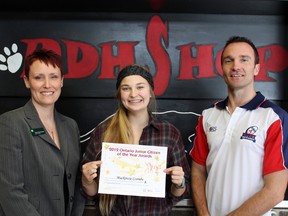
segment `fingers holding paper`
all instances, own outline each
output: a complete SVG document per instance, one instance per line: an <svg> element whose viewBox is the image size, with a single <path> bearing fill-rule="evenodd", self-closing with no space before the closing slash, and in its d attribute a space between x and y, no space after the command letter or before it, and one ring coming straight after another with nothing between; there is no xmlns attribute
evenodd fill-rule
<svg viewBox="0 0 288 216"><path fill-rule="evenodd" d="M83 165L82 166L82 178L81 180L82 184L82 188L85 192L86 194L90 196L94 196L97 192L97 184L95 180L98 175L97 172L98 168L100 167L102 162L100 161L90 161L92 162L88 162Z"/></svg>
<svg viewBox="0 0 288 216"><path fill-rule="evenodd" d="M182 168L183 167L178 166L175 166L168 168L164 170L165 173L171 176L171 180L173 184L177 185L181 185L184 178L184 172Z"/></svg>
<svg viewBox="0 0 288 216"><path fill-rule="evenodd" d="M178 166L174 166L169 168L168 168L164 170L165 173L171 176L172 186L171 185L171 190L172 194L176 196L180 196L184 193L186 189L185 182L185 174L182 167Z"/></svg>
<svg viewBox="0 0 288 216"><path fill-rule="evenodd" d="M94 180L98 175L97 173L97 169L100 167L102 162L100 161L93 161L89 162L85 163L87 164L82 165L82 182L88 184L92 184Z"/></svg>

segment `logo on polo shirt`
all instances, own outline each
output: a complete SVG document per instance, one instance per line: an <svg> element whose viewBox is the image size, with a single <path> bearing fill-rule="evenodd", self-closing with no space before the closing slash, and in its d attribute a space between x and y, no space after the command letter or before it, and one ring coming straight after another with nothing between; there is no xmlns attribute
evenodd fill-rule
<svg viewBox="0 0 288 216"><path fill-rule="evenodd" d="M240 139L245 139L250 140L254 142L256 142L256 135L253 135L257 132L258 128L257 126L252 126L248 128L247 128L245 132L243 132L242 137L241 135Z"/></svg>
<svg viewBox="0 0 288 216"><path fill-rule="evenodd" d="M210 126L209 128L209 132L216 132L217 128L216 126Z"/></svg>

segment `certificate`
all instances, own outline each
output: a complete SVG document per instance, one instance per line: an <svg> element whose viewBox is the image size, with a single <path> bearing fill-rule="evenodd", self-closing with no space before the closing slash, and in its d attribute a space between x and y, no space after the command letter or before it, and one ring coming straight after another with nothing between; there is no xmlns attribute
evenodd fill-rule
<svg viewBox="0 0 288 216"><path fill-rule="evenodd" d="M166 175L163 171L166 167L167 163L167 147L125 144L102 142L102 148L101 159L102 163L100 168L99 187L98 192L106 194L128 195L135 196L158 197L165 197Z"/></svg>

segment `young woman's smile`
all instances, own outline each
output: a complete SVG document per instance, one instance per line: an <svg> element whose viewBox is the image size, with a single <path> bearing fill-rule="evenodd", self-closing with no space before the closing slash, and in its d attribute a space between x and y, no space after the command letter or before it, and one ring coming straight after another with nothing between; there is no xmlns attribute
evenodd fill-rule
<svg viewBox="0 0 288 216"><path fill-rule="evenodd" d="M150 86L146 79L138 75L132 75L124 78L121 83L120 87L121 91L121 100L123 104L126 108L127 110L132 111L143 110L143 109L147 110L148 104L149 104L151 95L150 91Z"/></svg>

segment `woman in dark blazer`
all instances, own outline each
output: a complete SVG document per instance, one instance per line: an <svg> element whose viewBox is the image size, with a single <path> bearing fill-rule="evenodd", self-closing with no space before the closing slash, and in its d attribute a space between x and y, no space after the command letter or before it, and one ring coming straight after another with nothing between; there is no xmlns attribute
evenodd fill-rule
<svg viewBox="0 0 288 216"><path fill-rule="evenodd" d="M7 216L72 216L70 215L80 216L84 213L85 199L81 196L80 191L79 182L80 178L79 167L81 158L79 130L76 121L57 112L54 106L60 95L64 77L63 76L61 57L52 51L48 50L38 50L29 55L25 61L25 73L24 80L26 87L30 89L31 94L31 98L23 107L4 113L0 117L0 215Z"/></svg>

